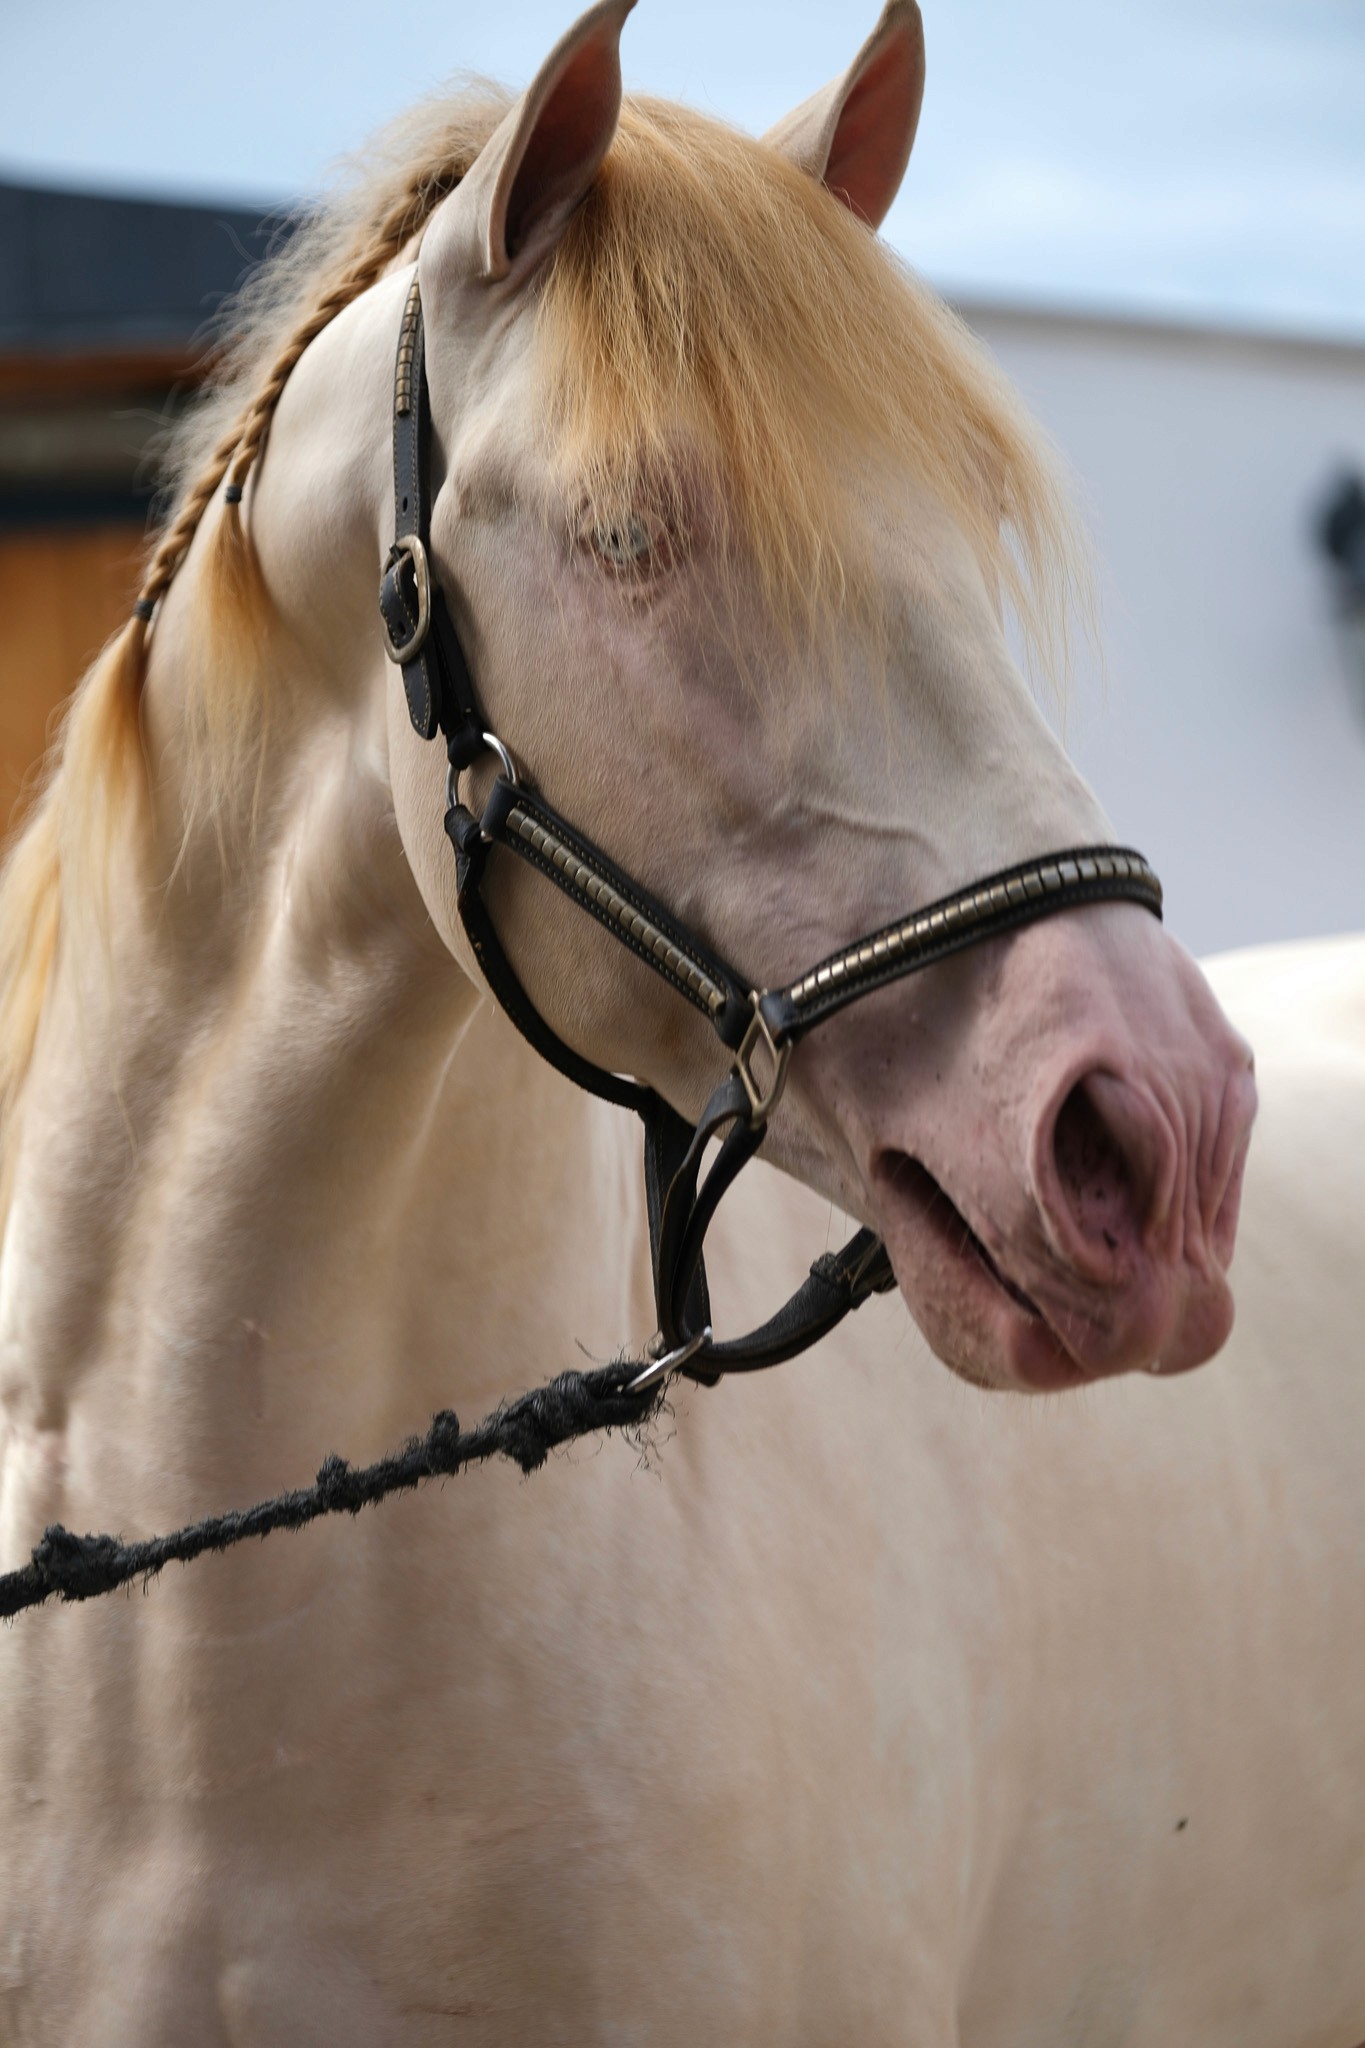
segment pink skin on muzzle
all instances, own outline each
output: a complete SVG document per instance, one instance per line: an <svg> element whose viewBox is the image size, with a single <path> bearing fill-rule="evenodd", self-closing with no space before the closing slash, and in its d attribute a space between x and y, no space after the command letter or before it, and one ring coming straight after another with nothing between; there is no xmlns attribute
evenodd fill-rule
<svg viewBox="0 0 1365 2048"><path fill-rule="evenodd" d="M1226 1021L1198 967L1146 912L1124 904L1068 912L871 998L807 1040L792 1068L792 1083L856 1174L863 1208L886 1241L904 1296L930 1343L943 1360L982 1384L1046 1391L1133 1369L1179 1372L1209 1359L1224 1343L1234 1320L1228 1276L1256 1096L1251 1050Z"/></svg>

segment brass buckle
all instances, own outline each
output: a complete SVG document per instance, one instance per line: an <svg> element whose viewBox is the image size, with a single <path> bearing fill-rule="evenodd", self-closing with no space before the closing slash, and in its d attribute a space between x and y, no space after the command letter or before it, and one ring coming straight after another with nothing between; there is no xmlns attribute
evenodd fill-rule
<svg viewBox="0 0 1365 2048"><path fill-rule="evenodd" d="M418 617L412 636L400 646L394 644L385 619L385 652L391 662L401 667L416 657L425 645L431 624L431 581L429 563L423 543L415 533L396 539L391 552L389 566L395 568L404 555L412 561L418 602Z"/></svg>
<svg viewBox="0 0 1365 2048"><path fill-rule="evenodd" d="M777 1044L761 1008L763 991L751 991L753 1015L735 1056L735 1070L743 1085L750 1104L750 1123L756 1125L765 1122L775 1109L783 1091L791 1049L791 1043ZM754 1056L761 1046L771 1066L766 1082L761 1080L754 1071Z"/></svg>

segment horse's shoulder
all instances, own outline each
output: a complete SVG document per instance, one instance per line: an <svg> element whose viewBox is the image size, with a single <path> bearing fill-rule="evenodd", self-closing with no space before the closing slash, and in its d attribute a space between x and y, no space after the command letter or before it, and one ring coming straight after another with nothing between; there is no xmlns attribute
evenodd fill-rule
<svg viewBox="0 0 1365 2048"><path fill-rule="evenodd" d="M1255 1049L1260 1107L1248 1168L1237 1273L1240 1321L1263 1321L1286 1357L1301 1338L1306 1316L1334 1331L1327 1348L1346 1357L1346 1339L1357 1323L1355 1241L1365 1195L1365 935L1284 944L1224 956L1205 965L1218 998Z"/></svg>
<svg viewBox="0 0 1365 2048"><path fill-rule="evenodd" d="M1201 963L1224 1008L1254 1046L1259 1065L1346 1064L1358 1066L1365 1081L1365 933L1259 947L1226 954Z"/></svg>

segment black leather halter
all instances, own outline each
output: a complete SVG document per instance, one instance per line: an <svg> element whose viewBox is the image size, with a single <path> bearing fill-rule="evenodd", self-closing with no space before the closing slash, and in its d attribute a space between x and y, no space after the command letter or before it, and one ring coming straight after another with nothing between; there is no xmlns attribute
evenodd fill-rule
<svg viewBox="0 0 1365 2048"><path fill-rule="evenodd" d="M1102 845L1067 849L998 872L850 945L778 990L757 990L520 778L510 752L486 724L461 643L429 558L429 411L420 292L415 276L403 314L396 366L393 426L395 538L382 575L379 602L389 658L400 667L412 725L425 740L443 735L448 757L446 829L455 852L459 915L492 995L534 1049L578 1086L640 1114L645 1130L645 1173L658 1329L639 1388L676 1369L712 1384L723 1373L769 1366L805 1350L870 1295L895 1284L886 1248L872 1230L862 1229L839 1251L817 1259L802 1287L765 1325L739 1339L718 1342L712 1335L703 1254L705 1236L721 1198L760 1146L782 1090L792 1046L810 1029L869 992L999 934L1086 902L1129 899L1161 917L1161 884L1141 854ZM566 1045L534 1008L501 947L480 892L489 854L503 847L538 870L703 1013L734 1060L694 1127L651 1088L598 1067ZM502 769L478 818L458 798L458 778L481 754L495 754ZM718 1157L699 1186L700 1165L708 1142L723 1133Z"/></svg>

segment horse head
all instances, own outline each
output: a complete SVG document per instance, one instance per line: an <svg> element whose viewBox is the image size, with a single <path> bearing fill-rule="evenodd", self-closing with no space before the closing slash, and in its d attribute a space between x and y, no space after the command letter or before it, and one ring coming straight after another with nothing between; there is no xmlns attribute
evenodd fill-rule
<svg viewBox="0 0 1365 2048"><path fill-rule="evenodd" d="M952 315L902 268L876 234L908 162L923 90L923 44L914 0L893 0L848 72L758 142L663 102L622 100L618 43L632 0L602 0L559 42L522 98L486 107L481 131L387 271L318 334L285 387L276 428L307 459L263 464L246 508L267 559L280 562L319 532L318 493L346 507L343 552L380 560L393 524L388 418L393 343L418 280L432 424L431 568L458 628L489 724L547 798L758 989L785 984L815 958L981 876L1062 846L1108 840L1108 821L1036 708L1005 631L1010 603L1046 645L1054 592L1068 577L1067 521L1047 457L1009 390ZM1067 910L869 995L799 1044L767 1144L774 1160L881 1234L909 1309L945 1362L984 1385L1045 1390L1133 1368L1182 1370L1217 1352L1233 1321L1228 1275L1254 1102L1251 1059L1187 954L1140 905L1107 901ZM724 1069L704 1019L533 874L505 861L488 878L488 907L522 987L561 1040L601 1068L638 1077L692 1118ZM483 982L457 914L454 869L441 834L444 762L419 738L351 584L326 619L364 668L366 700L383 722L393 812L426 911L475 989ZM465 778L475 813L493 762L483 760Z"/></svg>

